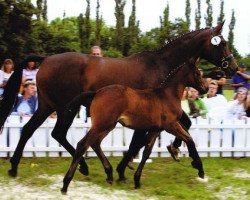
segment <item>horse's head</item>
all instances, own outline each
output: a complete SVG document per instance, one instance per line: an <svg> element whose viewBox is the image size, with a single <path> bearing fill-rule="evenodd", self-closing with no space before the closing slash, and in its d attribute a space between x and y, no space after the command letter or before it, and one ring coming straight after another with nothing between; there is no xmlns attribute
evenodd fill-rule
<svg viewBox="0 0 250 200"><path fill-rule="evenodd" d="M199 91L199 95L206 94L208 90L208 85L206 80L202 78L201 72L198 69L193 61L190 62L186 64L189 69L189 70L186 77L187 85L187 86L192 87Z"/></svg>
<svg viewBox="0 0 250 200"><path fill-rule="evenodd" d="M234 74L237 70L238 67L234 58L231 52L230 51L228 46L225 40L221 34L224 23L223 21L222 23L213 28L209 29L206 30L205 38L206 40L202 53L201 57L207 60L212 63L217 67L221 67L223 71L225 71L226 74L230 76Z"/></svg>

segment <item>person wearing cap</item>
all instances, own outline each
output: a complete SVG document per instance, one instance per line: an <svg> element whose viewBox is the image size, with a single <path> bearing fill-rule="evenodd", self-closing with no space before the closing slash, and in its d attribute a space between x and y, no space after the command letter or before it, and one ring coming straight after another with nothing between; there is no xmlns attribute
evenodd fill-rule
<svg viewBox="0 0 250 200"><path fill-rule="evenodd" d="M232 78L231 82L231 86L234 87L234 92L237 93L237 89L240 87L244 87L248 89L249 89L248 79L249 81L250 79L250 73L246 71L247 69L247 65L244 63L240 63L239 66L239 71L237 71L235 75Z"/></svg>
<svg viewBox="0 0 250 200"><path fill-rule="evenodd" d="M208 78L207 79L208 85L210 81L215 80L216 80L216 81L218 85L217 95L218 94L223 94L223 84L224 86L226 82L225 73L225 72L221 70L214 70L208 74Z"/></svg>
<svg viewBox="0 0 250 200"><path fill-rule="evenodd" d="M235 96L235 100L228 102L226 111L226 115L225 118L228 119L234 120L238 119L242 119L246 118L247 100L248 91L247 89L243 87L239 87Z"/></svg>

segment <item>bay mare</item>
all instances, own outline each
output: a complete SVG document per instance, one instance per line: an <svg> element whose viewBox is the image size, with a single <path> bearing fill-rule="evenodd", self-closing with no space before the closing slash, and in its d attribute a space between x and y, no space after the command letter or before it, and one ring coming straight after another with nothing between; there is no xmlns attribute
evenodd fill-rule
<svg viewBox="0 0 250 200"><path fill-rule="evenodd" d="M62 192L66 192L70 182L72 179L79 161L90 146L93 148L102 162L107 176L107 181L111 184L113 181L112 167L102 150L100 146L101 142L108 134L112 130L113 130L118 122L124 126L129 128L143 130L148 133L142 160L137 170L134 175L135 187L139 189L141 173L145 163L150 154L156 139L160 131L164 130L183 140L187 145L190 157L193 159L192 163L193 167L198 169L200 178L204 178L204 172L201 160L196 149L194 142L187 130L181 126L179 120L183 112L181 108L181 99L186 86L188 85L198 89L202 95L207 91L207 83L202 78L199 71L193 62L182 65L177 68L177 73L173 75L171 81L164 84L162 88L139 90L120 85L113 85L102 88L96 92L86 92L81 94L75 98L70 103L59 122L60 126L60 131L64 132L67 131L79 109L80 105L86 106L90 105L90 113L92 125L85 137L78 142L75 154L70 167L64 178Z"/></svg>
<svg viewBox="0 0 250 200"><path fill-rule="evenodd" d="M78 53L65 53L49 56L45 58L40 56L29 56L17 66L13 74L10 78L6 86L0 105L0 127L3 127L6 119L11 111L20 87L22 76L22 71L27 61L36 61L41 62L40 68L37 77L38 103L38 108L32 117L23 128L19 141L12 158L10 160L11 164L11 168L8 172L10 176L16 177L18 167L25 145L34 132L46 119L52 112L57 111L58 121L61 117L67 103L82 92L87 91L95 91L105 86L113 84L120 84L139 89L152 88L157 88L165 81L171 71L172 67L180 65L192 57L205 59L217 66L223 66L223 69L229 76L236 72L237 65L224 39L221 34L223 22L214 28L208 28L195 31L186 34L165 45L160 50L142 52L125 58L104 58L91 56ZM57 122L51 135L73 156L76 151L66 139L66 132L59 132L57 126ZM88 174L88 168L83 157L79 162L80 166L80 172L84 174ZM220 37L222 41L219 45L213 45L210 40L216 36ZM126 161L130 159L127 157L122 160L120 167L120 174L127 165ZM132 141L131 145L136 147L138 141ZM185 119L181 119L181 123L185 125ZM132 156L128 152L127 156Z"/></svg>

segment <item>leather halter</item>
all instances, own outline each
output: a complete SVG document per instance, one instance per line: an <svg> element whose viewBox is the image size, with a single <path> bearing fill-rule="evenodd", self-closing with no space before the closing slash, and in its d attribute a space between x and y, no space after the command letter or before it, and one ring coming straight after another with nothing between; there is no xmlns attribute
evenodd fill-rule
<svg viewBox="0 0 250 200"><path fill-rule="evenodd" d="M230 55L223 56L221 60L221 66L224 70L225 69L229 67L229 61L234 58L233 54L228 54ZM223 38L222 37L222 35L215 35L214 32L214 28L209 29L211 30L211 33L212 37L216 37L215 36Z"/></svg>

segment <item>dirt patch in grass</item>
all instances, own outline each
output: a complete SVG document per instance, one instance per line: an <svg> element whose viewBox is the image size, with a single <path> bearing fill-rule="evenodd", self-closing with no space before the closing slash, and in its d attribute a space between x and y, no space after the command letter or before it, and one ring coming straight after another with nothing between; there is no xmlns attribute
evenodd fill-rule
<svg viewBox="0 0 250 200"><path fill-rule="evenodd" d="M51 176L46 175L42 175L37 178L48 180L50 184L45 187L39 187L27 185L20 183L18 179L8 181L0 177L0 200L18 199L43 200L53 199L61 200L72 199L76 200L78 199L91 200L95 199L110 200L124 200L135 199L141 200L146 198L137 194L132 194L128 192L121 190L105 189L93 184L87 182L73 181L71 183L67 195L62 195L60 191L62 184L63 176L59 175ZM147 199L153 200L158 199L153 197L149 199L147 196Z"/></svg>

